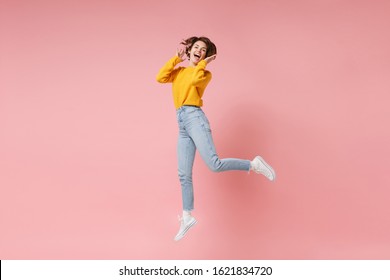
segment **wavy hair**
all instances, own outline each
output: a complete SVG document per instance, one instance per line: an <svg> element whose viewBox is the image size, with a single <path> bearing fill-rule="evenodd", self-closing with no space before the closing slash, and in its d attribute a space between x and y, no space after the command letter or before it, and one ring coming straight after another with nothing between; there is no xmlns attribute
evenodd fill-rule
<svg viewBox="0 0 390 280"><path fill-rule="evenodd" d="M181 44L185 46L185 52L189 60L190 52L190 51L192 47L197 41L201 41L205 43L207 48L205 57L208 57L213 55L217 53L217 49L215 45L209 38L201 36L202 37L197 37L193 36L195 37L191 37L182 41Z"/></svg>

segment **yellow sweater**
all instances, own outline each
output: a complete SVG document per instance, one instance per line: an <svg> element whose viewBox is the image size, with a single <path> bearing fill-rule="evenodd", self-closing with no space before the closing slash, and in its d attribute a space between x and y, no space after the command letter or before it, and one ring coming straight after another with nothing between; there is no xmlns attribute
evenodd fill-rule
<svg viewBox="0 0 390 280"><path fill-rule="evenodd" d="M172 86L173 97L175 108L177 109L184 105L192 105L201 107L203 104L202 98L204 91L212 76L210 71L205 70L206 62L203 60L198 63L196 67L181 67L175 68L176 65L182 61L177 55L168 61L160 70L157 76L157 81L161 83L173 83Z"/></svg>

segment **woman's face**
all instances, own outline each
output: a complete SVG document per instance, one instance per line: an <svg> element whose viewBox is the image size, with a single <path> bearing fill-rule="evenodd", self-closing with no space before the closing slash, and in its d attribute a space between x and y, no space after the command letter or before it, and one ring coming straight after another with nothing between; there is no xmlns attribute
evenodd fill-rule
<svg viewBox="0 0 390 280"><path fill-rule="evenodd" d="M206 44L202 41L198 41L196 42L195 42L190 51L190 63L194 65L197 65L199 61L203 60L205 58L207 50L207 48Z"/></svg>

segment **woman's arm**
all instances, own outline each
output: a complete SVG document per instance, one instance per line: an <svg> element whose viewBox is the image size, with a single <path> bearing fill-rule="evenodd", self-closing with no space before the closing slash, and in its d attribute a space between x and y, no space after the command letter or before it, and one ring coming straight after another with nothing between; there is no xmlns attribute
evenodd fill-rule
<svg viewBox="0 0 390 280"><path fill-rule="evenodd" d="M184 50L176 50L176 55L167 62L160 70L156 78L158 82L162 83L166 83L173 82L173 81L177 74L180 68L176 69L175 68L176 65L183 61L184 54Z"/></svg>
<svg viewBox="0 0 390 280"><path fill-rule="evenodd" d="M205 88L210 81L212 77L212 73L206 70L205 69L207 64L212 61L216 58L216 54L212 56L208 57L198 63L193 74L192 85L197 87L201 87Z"/></svg>

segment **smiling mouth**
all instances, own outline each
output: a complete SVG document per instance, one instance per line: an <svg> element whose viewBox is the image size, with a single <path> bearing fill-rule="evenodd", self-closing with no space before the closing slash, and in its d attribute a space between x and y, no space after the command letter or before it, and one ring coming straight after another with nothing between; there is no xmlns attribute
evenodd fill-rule
<svg viewBox="0 0 390 280"><path fill-rule="evenodd" d="M196 54L194 54L195 57L199 59L200 57L200 55Z"/></svg>

